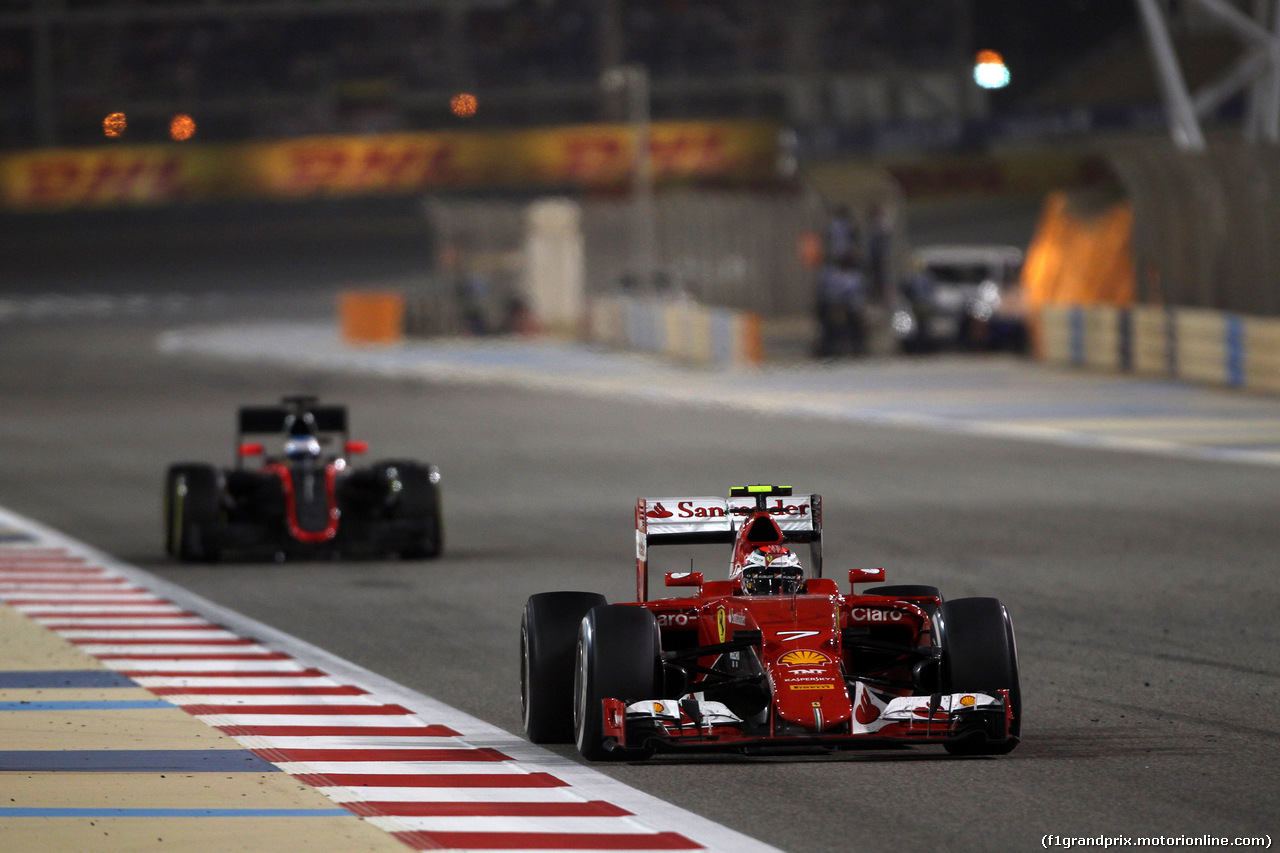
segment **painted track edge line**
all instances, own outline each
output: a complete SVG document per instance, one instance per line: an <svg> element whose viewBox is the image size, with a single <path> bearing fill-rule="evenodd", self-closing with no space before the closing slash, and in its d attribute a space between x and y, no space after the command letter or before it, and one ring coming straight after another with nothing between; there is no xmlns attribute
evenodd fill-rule
<svg viewBox="0 0 1280 853"><path fill-rule="evenodd" d="M300 663L319 668L353 685L398 702L426 720L453 728L472 746L499 748L512 759L542 771L553 768L556 775L591 800L604 800L626 809L645 822L662 821L662 829L681 833L711 850L742 851L746 853L782 853L777 848L632 787L591 768L562 757L495 726L344 659L306 641L223 606L110 555L32 519L0 505L0 524L24 529L53 544L117 572L170 601L240 633L250 635L295 657Z"/></svg>

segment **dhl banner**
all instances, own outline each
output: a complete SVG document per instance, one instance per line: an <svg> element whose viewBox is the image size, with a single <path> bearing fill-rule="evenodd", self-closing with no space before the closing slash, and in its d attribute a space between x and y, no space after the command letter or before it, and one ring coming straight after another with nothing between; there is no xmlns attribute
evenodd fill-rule
<svg viewBox="0 0 1280 853"><path fill-rule="evenodd" d="M625 187L633 177L636 136L627 125L585 125L550 129L309 137L279 141L221 145L104 146L100 148L33 152L0 158L0 198L8 209L43 209L161 203L218 198L295 199L461 189L528 189L542 187L601 189ZM777 127L764 122L671 122L651 125L650 160L655 182L761 183L774 178L777 155Z"/></svg>
<svg viewBox="0 0 1280 853"><path fill-rule="evenodd" d="M174 146L151 146L121 147L110 146L99 149L42 151L0 158L0 197L5 207L20 209L112 206L126 204L155 204L216 195L225 157L223 152L211 149L187 149Z"/></svg>
<svg viewBox="0 0 1280 853"><path fill-rule="evenodd" d="M769 180L776 172L778 149L778 127L761 123L671 122L652 125L650 133L650 164L655 181L662 182L703 180L733 182ZM525 131L512 140L511 162L518 174L512 177L535 183L599 187L625 186L632 178L635 158L635 139L630 127L611 125L588 125L558 129Z"/></svg>
<svg viewBox="0 0 1280 853"><path fill-rule="evenodd" d="M485 135L460 133L412 134L405 133L362 137L316 137L268 143L252 143L245 146L241 178L247 194L279 198L349 195L491 185L493 139Z"/></svg>

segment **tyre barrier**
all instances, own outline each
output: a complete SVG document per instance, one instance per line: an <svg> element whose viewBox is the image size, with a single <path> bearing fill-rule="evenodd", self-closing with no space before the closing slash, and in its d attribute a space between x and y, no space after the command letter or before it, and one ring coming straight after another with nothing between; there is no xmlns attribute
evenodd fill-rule
<svg viewBox="0 0 1280 853"><path fill-rule="evenodd" d="M1144 306L1135 307L1051 305L1041 308L1039 357L1048 363L1125 372L1280 394L1280 318L1250 316L1204 309Z"/></svg>
<svg viewBox="0 0 1280 853"><path fill-rule="evenodd" d="M615 348L660 354L690 364L721 367L757 365L764 359L760 320L756 314L724 308L701 305L691 300L614 296L591 298L589 302L584 332L585 340Z"/></svg>

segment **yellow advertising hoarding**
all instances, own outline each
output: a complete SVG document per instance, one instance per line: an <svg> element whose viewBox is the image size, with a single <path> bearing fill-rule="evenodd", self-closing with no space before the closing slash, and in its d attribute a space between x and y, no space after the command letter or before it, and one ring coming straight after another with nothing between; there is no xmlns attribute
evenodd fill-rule
<svg viewBox="0 0 1280 853"><path fill-rule="evenodd" d="M41 151L0 158L0 197L9 209L44 209L162 203L219 198L297 199L462 189L535 189L542 187L601 189L625 187L633 177L635 154L635 134L628 125L586 125L562 128L504 131L407 133L361 136L326 136L219 146L154 145ZM776 169L778 128L765 122L674 122L653 124L649 140L654 181L735 183L772 181Z"/></svg>
<svg viewBox="0 0 1280 853"><path fill-rule="evenodd" d="M315 137L267 143L247 143L243 148L243 185L248 195L275 198L301 198L319 196L341 196L488 185L492 142L483 135L456 133L409 133L356 137Z"/></svg>
<svg viewBox="0 0 1280 853"><path fill-rule="evenodd" d="M0 159L0 197L6 207L17 209L91 207L166 203L216 194L223 156L217 149L186 149L175 146L156 145L75 150L54 150L14 155Z"/></svg>
<svg viewBox="0 0 1280 853"><path fill-rule="evenodd" d="M775 174L778 152L778 127L767 123L721 122L672 122L652 125L650 133L650 162L655 182L688 181L743 182L770 180ZM614 187L628 184L633 174L635 155L635 135L626 125L585 125L518 133L506 143L511 147L508 161L519 172L508 177L514 183L553 184L586 187Z"/></svg>

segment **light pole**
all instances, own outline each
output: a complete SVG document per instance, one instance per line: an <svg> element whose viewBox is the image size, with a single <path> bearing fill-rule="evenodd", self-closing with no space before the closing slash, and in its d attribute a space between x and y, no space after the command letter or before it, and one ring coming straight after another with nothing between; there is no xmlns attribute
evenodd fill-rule
<svg viewBox="0 0 1280 853"><path fill-rule="evenodd" d="M633 145L632 180L632 232L631 236L632 264L640 280L642 292L653 292L655 283L656 251L656 234L653 173L650 146L651 103L649 73L643 65L633 64L608 69L602 76L602 86L608 92L622 92L626 105L627 117L632 129Z"/></svg>
<svg viewBox="0 0 1280 853"><path fill-rule="evenodd" d="M52 0L40 0L33 8L32 34L34 75L32 92L36 122L36 144L45 147L53 147L57 142L57 126L55 108L55 92L53 71L52 22Z"/></svg>

